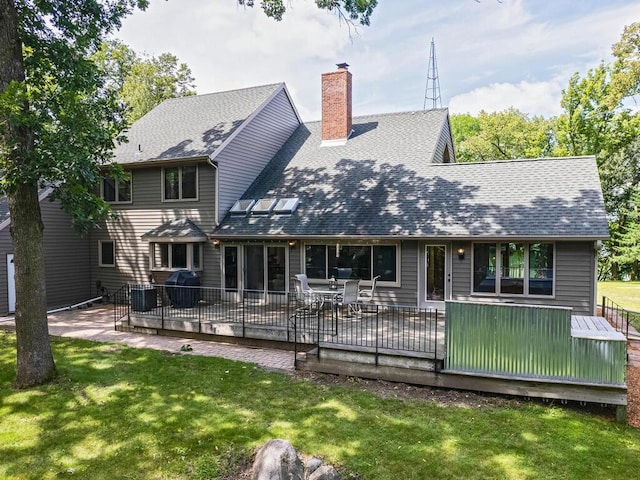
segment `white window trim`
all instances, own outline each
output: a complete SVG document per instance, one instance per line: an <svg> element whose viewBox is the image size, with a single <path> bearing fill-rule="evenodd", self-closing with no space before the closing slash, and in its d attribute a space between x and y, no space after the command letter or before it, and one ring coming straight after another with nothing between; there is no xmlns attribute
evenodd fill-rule
<svg viewBox="0 0 640 480"><path fill-rule="evenodd" d="M200 242L177 242L174 241L170 242L149 242L149 257L152 271L172 271L185 269L195 271L203 271L204 257L203 259L204 251L203 244ZM177 244L185 244L187 247L187 267L164 267L155 265L155 259L154 250L157 245L168 245L168 261L169 265L172 265L172 251L171 246ZM193 261L193 250L194 246L198 247L200 251L200 265L198 268L194 268Z"/></svg>
<svg viewBox="0 0 640 480"><path fill-rule="evenodd" d="M98 263L99 267L116 268L116 244L114 240L98 240ZM102 257L102 246L106 243L111 243L113 252L113 264L104 264Z"/></svg>
<svg viewBox="0 0 640 480"><path fill-rule="evenodd" d="M168 167L162 167L161 182L161 201L164 203L187 202L192 202L199 201L199 168L198 164L193 164L189 165L185 165ZM168 168L179 168L179 199L165 199L165 170ZM182 198L182 183L183 167L191 167L195 165L196 171L195 181L196 195L194 198Z"/></svg>
<svg viewBox="0 0 640 480"><path fill-rule="evenodd" d="M307 242L302 245L302 253L301 264L306 275L306 245L324 245L326 253L325 262L328 262L329 255L327 247L334 246L339 243L341 247L353 246L358 247L367 246L371 248L371 255L372 267L371 271L373 277L373 248L383 246L396 246L396 282L378 280L377 286L396 287L401 287L401 259L402 255L400 243L364 243L350 242L346 243L340 242L329 242L325 241L319 242L312 242ZM309 277L314 283L325 284L330 284L330 279L325 280ZM373 280L363 280L359 281L361 286L370 286ZM328 272L328 264L325 265Z"/></svg>
<svg viewBox="0 0 640 480"><path fill-rule="evenodd" d="M519 241L480 242L473 242L471 247L470 292L471 296L480 297L511 298L555 299L556 295L556 286L557 270L556 266L557 258L557 250L555 242L541 241ZM551 295L529 294L529 270L530 264L529 260L530 244L542 243L551 244L553 248L553 268L552 291ZM500 245L509 243L521 243L525 245L524 270L524 279L523 294L505 293L500 293L502 260L500 253ZM476 244L492 244L496 246L496 277L495 279L496 293L474 291L474 282L475 260L474 253Z"/></svg>
<svg viewBox="0 0 640 480"><path fill-rule="evenodd" d="M104 188L104 177L100 183L100 195L103 200L110 204L133 204L133 176L132 172L128 172L130 173L129 184L129 194L130 200L122 201L118 200L119 197L120 185L122 183L113 179L115 184L115 198L112 202L105 199Z"/></svg>

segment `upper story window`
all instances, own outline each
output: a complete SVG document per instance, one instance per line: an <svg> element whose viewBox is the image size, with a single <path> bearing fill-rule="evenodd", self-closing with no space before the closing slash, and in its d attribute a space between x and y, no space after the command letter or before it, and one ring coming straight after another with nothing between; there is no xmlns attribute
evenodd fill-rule
<svg viewBox="0 0 640 480"><path fill-rule="evenodd" d="M334 276L339 279L356 278L369 282L373 277L380 276L379 281L394 284L399 284L399 248L395 245L318 245L306 244L305 249L305 272L309 278L326 280Z"/></svg>
<svg viewBox="0 0 640 480"><path fill-rule="evenodd" d="M132 184L130 179L117 181L113 178L109 177L105 177L102 182L101 187L101 196L106 202L113 203L130 203L132 200Z"/></svg>
<svg viewBox="0 0 640 480"><path fill-rule="evenodd" d="M511 295L536 295L553 296L554 268L554 245L550 243L536 243L510 242L508 243L476 243L473 247L473 293L481 293Z"/></svg>
<svg viewBox="0 0 640 480"><path fill-rule="evenodd" d="M163 169L163 201L193 200L197 200L198 196L198 172L196 164L191 166L169 167Z"/></svg>

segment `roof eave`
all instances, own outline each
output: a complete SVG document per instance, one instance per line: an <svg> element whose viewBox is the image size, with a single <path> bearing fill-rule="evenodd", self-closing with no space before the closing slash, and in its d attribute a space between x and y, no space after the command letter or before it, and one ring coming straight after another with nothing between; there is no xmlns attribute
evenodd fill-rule
<svg viewBox="0 0 640 480"><path fill-rule="evenodd" d="M210 239L253 240L265 239L274 240L281 240L293 238L300 239L339 239L362 240L410 240L433 241L494 241L517 240L562 241L601 241L608 240L610 236L602 236L592 235L588 236L552 235L399 235L356 235L352 234L308 235L302 235L294 233L264 234L233 234L217 233L215 232L208 235Z"/></svg>

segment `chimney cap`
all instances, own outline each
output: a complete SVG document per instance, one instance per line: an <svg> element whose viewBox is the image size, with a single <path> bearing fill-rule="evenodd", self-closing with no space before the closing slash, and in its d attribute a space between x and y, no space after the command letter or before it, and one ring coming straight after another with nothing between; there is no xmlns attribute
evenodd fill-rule
<svg viewBox="0 0 640 480"><path fill-rule="evenodd" d="M346 70L349 65L350 64L344 63L340 63L336 64L339 69L344 69Z"/></svg>

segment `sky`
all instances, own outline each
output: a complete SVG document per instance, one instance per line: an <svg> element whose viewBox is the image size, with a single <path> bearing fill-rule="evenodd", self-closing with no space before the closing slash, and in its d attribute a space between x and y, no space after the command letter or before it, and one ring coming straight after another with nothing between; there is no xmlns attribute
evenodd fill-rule
<svg viewBox="0 0 640 480"><path fill-rule="evenodd" d="M583 75L602 61L611 62L611 45L619 40L625 26L640 19L640 1L623 0L379 0L369 27L359 26L355 29L340 21L335 14L318 9L313 0L290 0L283 21L277 22L265 16L261 9L238 7L236 0L151 0L150 7L127 18L116 36L136 51L154 55L169 51L191 68L199 95L284 81L303 120L311 121L320 119L320 79L322 73L334 71L337 63L347 62L353 77L353 116L421 110L424 106L428 72L430 44L434 40L442 105L455 114L500 111L512 106L530 115L554 116L560 113L560 99L571 75L577 72Z"/></svg>

